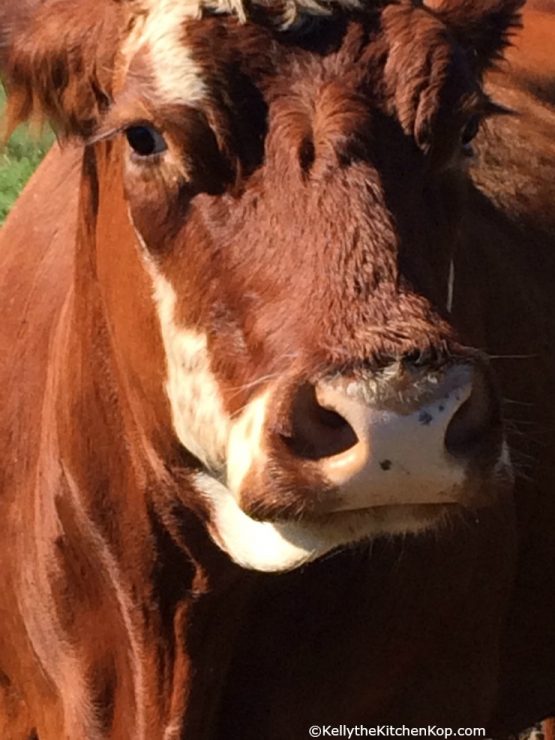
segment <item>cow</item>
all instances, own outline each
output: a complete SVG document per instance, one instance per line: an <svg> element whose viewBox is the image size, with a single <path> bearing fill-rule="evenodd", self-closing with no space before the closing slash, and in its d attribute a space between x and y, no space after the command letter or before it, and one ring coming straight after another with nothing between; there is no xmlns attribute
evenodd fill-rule
<svg viewBox="0 0 555 740"><path fill-rule="evenodd" d="M0 251L1 351L0 737L12 740L296 739L308 736L310 725L483 728L496 736L519 731L555 712L555 507L554 280L555 274L555 66L548 46L555 41L555 20L546 2L526 10L521 30L521 0L250 0L3 0L0 4L0 67L8 95L7 132L24 120L49 119L59 138L3 226Z"/></svg>

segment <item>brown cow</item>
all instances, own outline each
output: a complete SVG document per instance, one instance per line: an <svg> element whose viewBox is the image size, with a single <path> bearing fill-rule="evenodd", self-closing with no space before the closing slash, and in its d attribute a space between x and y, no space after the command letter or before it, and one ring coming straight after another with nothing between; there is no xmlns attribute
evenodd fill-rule
<svg viewBox="0 0 555 740"><path fill-rule="evenodd" d="M524 728L555 710L554 559L555 327L553 320L555 133L551 77L531 52L518 51L484 81L518 24L520 0L401 2L298 0L280 3L232 0L29 0L16 6L2 0L0 58L9 95L10 124L38 114L49 118L69 143L53 149L3 228L0 255L2 432L0 584L0 737L12 739L304 739L311 724L482 727L499 734ZM530 25L555 40L552 16L536 10Z"/></svg>

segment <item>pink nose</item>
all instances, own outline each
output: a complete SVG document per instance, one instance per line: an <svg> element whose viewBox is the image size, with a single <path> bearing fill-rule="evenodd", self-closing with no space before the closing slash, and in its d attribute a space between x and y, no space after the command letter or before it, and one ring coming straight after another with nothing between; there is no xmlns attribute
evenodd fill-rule
<svg viewBox="0 0 555 740"><path fill-rule="evenodd" d="M482 371L467 364L452 368L442 376L423 383L421 388L396 385L385 380L383 386L359 382L320 383L315 386L305 386L297 396L293 416L293 431L290 447L298 457L312 460L328 482L338 487L340 494L340 509L353 509L398 503L406 495L411 503L432 503L456 501L469 464L491 439L498 426L496 407L488 380Z"/></svg>

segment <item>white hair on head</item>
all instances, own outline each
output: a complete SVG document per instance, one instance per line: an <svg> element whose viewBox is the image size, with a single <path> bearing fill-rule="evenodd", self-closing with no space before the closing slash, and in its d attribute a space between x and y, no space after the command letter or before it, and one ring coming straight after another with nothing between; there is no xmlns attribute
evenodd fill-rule
<svg viewBox="0 0 555 740"><path fill-rule="evenodd" d="M253 6L268 10L277 11L281 28L288 28L296 24L303 15L327 15L335 8L354 10L362 7L364 0L173 0L166 4L161 0L130 0L130 4L135 13L142 14L156 12L160 4L172 5L177 13L193 18L201 18L204 11L238 16L240 22L246 22L248 18L248 9Z"/></svg>
<svg viewBox="0 0 555 740"><path fill-rule="evenodd" d="M287 29L299 24L305 16L328 15L334 8L355 9L362 7L365 0L127 0L133 21L130 26L130 32L122 50L123 65L127 70L136 53L141 49L148 49L157 91L160 97L170 103L181 103L192 106L201 105L209 93L202 70L193 58L186 40L187 35L186 22L193 19L201 19L204 12L234 15L242 22L248 22L248 9L254 6L276 12L276 22L280 28Z"/></svg>
<svg viewBox="0 0 555 740"><path fill-rule="evenodd" d="M185 40L183 27L186 21L202 16L202 3L198 0L130 0L129 4L134 21L129 35L123 47L122 56L128 69L134 56L142 49L148 49L157 91L160 97L171 103L183 103L193 106L201 104L207 93L201 70L192 57Z"/></svg>

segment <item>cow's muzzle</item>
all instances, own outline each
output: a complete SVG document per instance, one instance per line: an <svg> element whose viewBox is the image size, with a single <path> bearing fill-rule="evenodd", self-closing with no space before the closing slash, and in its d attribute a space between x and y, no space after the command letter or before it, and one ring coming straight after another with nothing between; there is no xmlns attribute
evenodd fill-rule
<svg viewBox="0 0 555 740"><path fill-rule="evenodd" d="M478 506L488 498L488 481L500 459L503 439L499 406L487 366L475 358L431 372L406 367L400 363L376 374L356 374L322 378L312 382L297 382L285 388L270 389L249 404L231 431L228 453L227 485L243 510L254 518L276 521L324 516L343 511L367 510L381 507L434 505Z"/></svg>

